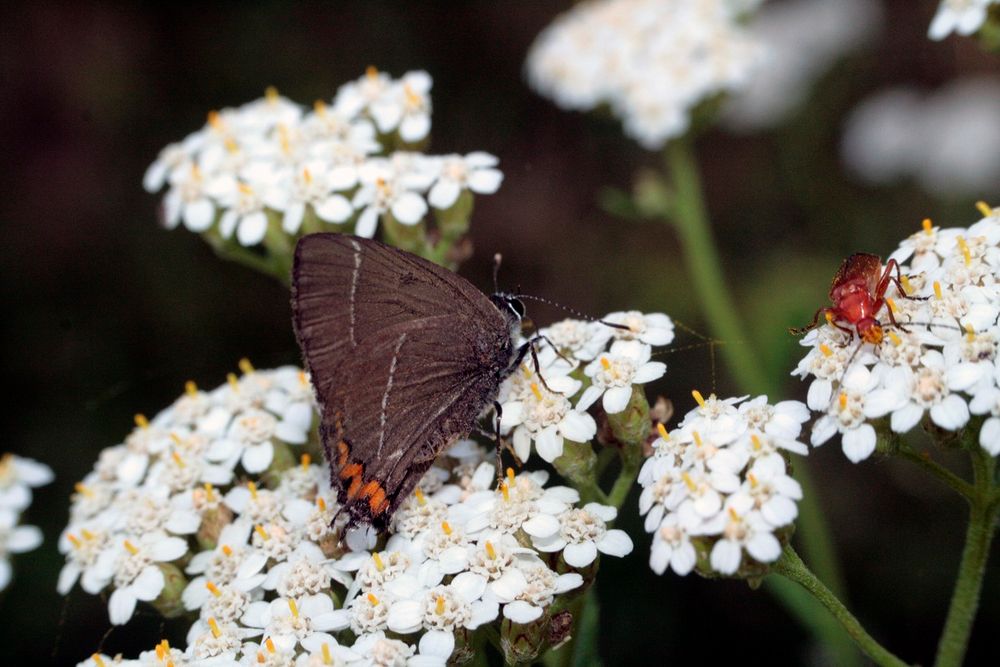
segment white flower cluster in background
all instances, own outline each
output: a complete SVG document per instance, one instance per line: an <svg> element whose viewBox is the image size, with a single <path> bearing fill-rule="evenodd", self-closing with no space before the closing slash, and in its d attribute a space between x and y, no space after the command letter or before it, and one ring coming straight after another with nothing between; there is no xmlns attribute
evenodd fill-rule
<svg viewBox="0 0 1000 667"><path fill-rule="evenodd" d="M733 95L724 108L724 121L729 128L739 131L749 131L776 126L784 120L803 102L813 85L839 60L866 45L881 30L882 6L875 0L787 0L766 3L749 20L747 30L756 41L767 46L762 65L753 72L751 82Z"/></svg>
<svg viewBox="0 0 1000 667"><path fill-rule="evenodd" d="M914 299L904 298L893 285L886 292L889 302L875 315L886 332L880 344L866 344L829 324L809 332L801 342L810 350L792 374L809 380L808 407L822 415L813 426L811 442L818 447L840 432L844 454L855 463L870 457L877 443L876 423L896 433L908 432L924 420L945 431L958 431L967 425L974 414L985 418L978 435L981 446L994 456L1000 453L1000 368L998 361L1000 298L997 268L1000 264L1000 210L978 205L983 218L968 228L938 228L925 219L924 228L903 241L891 257L902 264L903 286ZM900 326L891 326L886 311L891 307Z"/></svg>
<svg viewBox="0 0 1000 667"><path fill-rule="evenodd" d="M939 196L954 196L966 193L980 196L1000 193L1000 78L983 76L959 79L930 94L923 94L911 88L893 88L879 92L861 102L849 116L841 143L841 153L846 164L864 181L875 184L890 184L910 177L926 190Z"/></svg>
<svg viewBox="0 0 1000 667"><path fill-rule="evenodd" d="M606 103L623 122L626 134L648 149L658 149L670 138L682 135L689 128L691 110L706 98L745 87L760 59L761 49L738 22L742 12L759 3L722 0L586 0L560 16L538 36L527 58L527 73L532 86L564 109L589 110Z"/></svg>
<svg viewBox="0 0 1000 667"><path fill-rule="evenodd" d="M582 590L594 579L599 553L623 557L633 549L628 535L607 525L617 517L615 508L592 503L579 507L579 493L566 486L546 486L548 473L508 471L498 488L493 451L465 439L443 454L396 513L388 535L378 537L365 528L342 533L348 516L341 515L326 463L314 461L303 449L318 448L312 423L317 419L308 377L296 367L257 371L244 361L242 375L207 393L190 382L184 395L153 419L140 418L124 443L103 450L92 472L78 484L60 546L67 559L57 589L67 595L77 582L90 594L107 593L111 623L126 624L142 601L165 615L192 614L185 649L161 644L134 661L114 662L98 654L81 664L270 665L445 665L452 652L474 650L469 633L486 623L545 621L565 604L562 594Z"/></svg>
<svg viewBox="0 0 1000 667"><path fill-rule="evenodd" d="M774 562L781 555L781 532L789 532L797 514L797 503L802 497L801 487L789 474L784 452L807 454L809 449L797 440L804 422L810 418L809 409L797 400L768 405L766 397L717 399L714 395L706 399L694 391L699 406L687 414L678 427L669 433L659 424L659 437L653 444L654 453L644 464L638 479L643 490L639 500L639 512L645 515L645 530L654 534L649 563L653 571L661 575L668 566L676 573L684 576L696 567L703 574L733 575L749 565L747 558L762 564Z"/></svg>
<svg viewBox="0 0 1000 667"><path fill-rule="evenodd" d="M668 345L674 339L674 324L667 315L660 313L643 314L637 311L609 313L602 321L629 327L624 329L610 327L600 322L567 319L540 330L538 338L537 370L532 355L526 355L520 367L501 387L499 401L502 407L501 434L511 433L514 450L521 462L529 460L532 444L540 457L550 463L563 454L564 440L583 443L591 441L597 432L596 422L586 410L600 399L606 414L616 414L625 411L634 388L662 377L666 371L665 363L651 361L652 347ZM582 380L570 375L582 366Z"/></svg>
<svg viewBox="0 0 1000 667"><path fill-rule="evenodd" d="M999 0L942 0L928 30L929 39L942 40L954 32L963 35L970 35L978 32L986 20L990 5L997 4Z"/></svg>
<svg viewBox="0 0 1000 667"><path fill-rule="evenodd" d="M427 139L431 125L431 77L424 71L409 72L397 80L371 67L363 77L340 87L332 103L317 102L310 111L269 89L265 98L210 114L206 125L180 142L166 146L144 175L144 187L152 193L167 188L163 201L165 224L171 229L181 224L197 233L213 231L226 240L234 238L243 246L255 246L264 240L269 228L291 235L328 228L373 237L380 217L391 214L400 224L413 225L423 220L430 207L443 210L453 206L463 191L486 195L496 192L503 178L494 156L481 152L459 155L432 156L404 149Z"/></svg>
<svg viewBox="0 0 1000 667"><path fill-rule="evenodd" d="M33 460L7 453L0 457L0 591L7 589L12 577L11 555L30 551L38 547L43 541L42 533L38 527L27 525L19 525L22 513L30 506L33 498L32 488L49 484L54 478L52 470L44 464Z"/></svg>

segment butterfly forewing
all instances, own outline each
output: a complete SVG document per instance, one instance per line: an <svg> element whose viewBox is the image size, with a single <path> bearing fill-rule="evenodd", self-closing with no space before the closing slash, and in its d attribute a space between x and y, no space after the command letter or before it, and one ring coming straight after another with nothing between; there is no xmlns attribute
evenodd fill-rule
<svg viewBox="0 0 1000 667"><path fill-rule="evenodd" d="M374 241L336 234L316 234L304 237L297 246L293 276L293 306L295 329L323 411L321 432L331 467L331 479L353 522L384 527L393 511L407 496L438 453L454 439L469 432L483 409L493 400L514 352L507 321L487 297L459 276L415 256Z"/></svg>

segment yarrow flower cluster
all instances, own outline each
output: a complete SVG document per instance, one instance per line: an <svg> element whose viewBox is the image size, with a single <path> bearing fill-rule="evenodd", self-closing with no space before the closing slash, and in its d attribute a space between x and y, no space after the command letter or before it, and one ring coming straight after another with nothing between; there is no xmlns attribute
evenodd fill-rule
<svg viewBox="0 0 1000 667"><path fill-rule="evenodd" d="M771 406L763 395L747 402L746 397L718 399L714 395L706 399L694 391L699 406L687 414L677 428L669 432L660 424L658 437L653 444L653 454L643 465L638 478L643 490L639 500L640 513L645 515L645 529L653 535L649 566L660 575L669 567L681 576L695 569L703 575L761 576L765 565L776 561L793 528L802 489L789 474L786 453L807 454L808 448L797 440L803 424L810 416L805 404L787 400Z"/></svg>
<svg viewBox="0 0 1000 667"><path fill-rule="evenodd" d="M812 428L811 443L817 447L840 432L844 452L854 463L868 458L875 450L879 429L902 435L923 422L939 432L956 432L975 423L980 445L993 456L1000 454L1000 366L998 355L1000 304L997 269L1000 264L1000 209L992 209L980 201L981 220L967 228L938 228L926 219L922 229L903 241L890 257L901 263L903 295L894 285L886 291L886 305L876 315L886 332L880 343L862 343L853 335L827 324L806 334L801 343L810 349L792 374L811 379L807 405L821 415ZM891 309L899 326L891 325L886 310Z"/></svg>
<svg viewBox="0 0 1000 667"><path fill-rule="evenodd" d="M39 528L28 525L19 525L22 513L30 506L33 498L32 488L42 486L51 482L54 476L52 470L44 464L33 460L7 453L0 457L0 591L4 590L10 583L12 576L10 555L22 553L35 549L42 543L43 537Z"/></svg>
<svg viewBox="0 0 1000 667"><path fill-rule="evenodd" d="M651 150L688 130L692 109L710 96L743 88L759 61L761 49L738 23L741 14L757 3L726 0L589 0L564 13L539 35L527 59L527 74L534 88L569 110L589 110L606 103L623 122L626 134Z"/></svg>
<svg viewBox="0 0 1000 667"><path fill-rule="evenodd" d="M323 230L350 231L365 237L374 236L379 220L388 217L405 226L422 222L430 208L449 210L464 192L492 195L503 181L494 156L479 151L463 155L430 156L414 150L427 139L431 125L431 78L425 71L411 71L398 80L371 67L363 77L340 87L332 103L317 102L310 111L269 89L265 98L209 114L208 124L179 143L168 145L146 171L143 184L150 193L168 187L163 200L164 220L169 229L182 224L192 232L213 234L224 241L235 239L241 246L256 246L274 235L292 235Z"/></svg>
<svg viewBox="0 0 1000 667"><path fill-rule="evenodd" d="M1000 0L941 0L937 11L928 29L928 37L933 40L942 40L954 32L960 35L970 35L978 32L986 21L990 6L998 3Z"/></svg>
<svg viewBox="0 0 1000 667"><path fill-rule="evenodd" d="M843 159L861 179L874 184L888 184L911 178L924 189L937 195L952 198L958 193L996 193L1000 179L1000 79L988 76L958 78L930 94L908 87L896 87L880 91L863 100L851 113L846 124L841 145Z"/></svg>
<svg viewBox="0 0 1000 667"><path fill-rule="evenodd" d="M625 410L635 388L662 377L667 369L663 362L651 361L652 347L668 345L674 339L674 324L667 315L660 313L643 314L637 311L609 313L602 321L622 326L617 329L601 322L567 319L540 330L537 337L538 354L526 356L520 367L501 387L499 402L502 408L501 433L512 434L513 449L521 461L529 460L532 442L539 457L550 463L562 455L565 440L583 443L591 440L597 432L596 422L586 410L600 400L606 414L616 414Z"/></svg>
<svg viewBox="0 0 1000 667"><path fill-rule="evenodd" d="M243 361L242 375L209 392L190 384L177 402L151 419L140 416L123 443L103 450L92 472L78 484L60 546L67 559L57 587L65 595L78 583L89 594L108 592L109 617L114 625L128 622L139 603L149 603L165 617L189 614L193 619L184 649L161 644L134 660L113 664L236 665L442 665L473 655L472 631L484 624L532 638L538 651L561 639L548 630L554 616L564 613L566 596L584 591L596 574L598 553L622 557L633 549L627 534L610 526L616 509L593 502L579 507L580 495L568 486L547 486L547 472L507 472L498 489L492 450L465 439L443 453L394 516L388 535L378 536L364 527L347 531L325 463L320 462L312 387L306 374L294 366L260 371ZM98 654L81 664L113 663Z"/></svg>

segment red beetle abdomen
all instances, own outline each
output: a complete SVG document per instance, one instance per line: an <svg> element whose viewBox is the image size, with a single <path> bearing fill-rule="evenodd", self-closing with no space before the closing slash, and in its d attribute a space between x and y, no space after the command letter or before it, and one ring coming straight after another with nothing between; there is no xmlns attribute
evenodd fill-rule
<svg viewBox="0 0 1000 667"><path fill-rule="evenodd" d="M867 289L858 285L849 284L838 290L836 308L842 318L852 323L856 323L861 319L874 317L874 302Z"/></svg>

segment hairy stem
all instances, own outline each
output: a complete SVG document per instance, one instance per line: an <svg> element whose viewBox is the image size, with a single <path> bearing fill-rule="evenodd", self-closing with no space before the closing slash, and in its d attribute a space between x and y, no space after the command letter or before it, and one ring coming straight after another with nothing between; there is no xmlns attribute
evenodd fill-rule
<svg viewBox="0 0 1000 667"><path fill-rule="evenodd" d="M745 392L775 394L776 386L763 371L758 361L759 357L746 339L747 330L741 322L730 291L725 285L721 261L712 236L697 166L689 142L678 140L667 145L666 161L673 189L671 207L663 214L676 228L690 276L713 336L728 343L722 347L723 355L739 387ZM818 494L804 466L798 466L795 475L803 490L803 498L799 505L798 534L805 553L818 572L834 591L841 592L845 589L826 522L818 501ZM822 639L831 645L845 661L850 654L857 660L850 643L840 632L823 633ZM800 622L806 627L814 627L808 616L799 612ZM788 604L789 610L802 607ZM779 596L781 589L774 589Z"/></svg>
<svg viewBox="0 0 1000 667"><path fill-rule="evenodd" d="M993 500L996 461L974 441L969 448L974 474L974 492L969 499L970 515L961 561L946 621L938 647L935 663L936 667L954 667L962 664L966 652L974 618L978 607L989 550L996 528L998 506Z"/></svg>
<svg viewBox="0 0 1000 667"><path fill-rule="evenodd" d="M773 567L773 571L802 586L833 615L857 646L877 665L899 667L907 664L879 644L861 625L842 603L806 566L790 545L785 547L782 556Z"/></svg>

